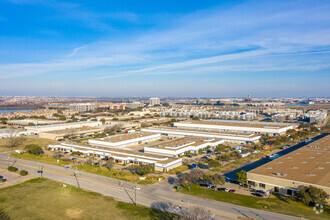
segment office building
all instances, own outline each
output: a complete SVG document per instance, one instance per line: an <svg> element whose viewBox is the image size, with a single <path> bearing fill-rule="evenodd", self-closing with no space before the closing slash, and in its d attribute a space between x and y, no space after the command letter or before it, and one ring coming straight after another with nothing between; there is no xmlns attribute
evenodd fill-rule
<svg viewBox="0 0 330 220"><path fill-rule="evenodd" d="M149 102L149 106L161 105L160 104L160 99L158 98L150 98Z"/></svg>
<svg viewBox="0 0 330 220"><path fill-rule="evenodd" d="M69 105L70 111L77 111L82 112L93 111L95 108L95 104L87 103L74 103L76 104L71 104Z"/></svg>

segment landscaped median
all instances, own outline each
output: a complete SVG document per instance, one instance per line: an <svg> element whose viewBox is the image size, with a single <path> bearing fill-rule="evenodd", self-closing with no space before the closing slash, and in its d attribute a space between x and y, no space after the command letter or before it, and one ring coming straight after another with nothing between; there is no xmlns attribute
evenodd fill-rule
<svg viewBox="0 0 330 220"><path fill-rule="evenodd" d="M0 219L86 219L166 219L176 219L175 215L139 205L135 205L130 203L119 202L110 197L103 196L100 194L88 191L69 185L65 185L61 183L44 178L40 179L38 178L19 184L5 188L0 189Z"/></svg>
<svg viewBox="0 0 330 220"><path fill-rule="evenodd" d="M99 175L105 176L122 180L124 181L135 182L139 184L153 184L159 182L158 178L164 179L164 177L160 176L146 176L145 178L137 174L135 174L129 171L123 170L113 169L109 170L108 168L101 166L97 165L85 164L80 164L82 165L78 165L72 166L73 169L77 169L83 171L93 173Z"/></svg>
<svg viewBox="0 0 330 220"><path fill-rule="evenodd" d="M11 156L17 158L23 159L36 161L46 163L58 165L67 165L73 162L69 158L68 160L60 158L58 159L59 161L57 164L57 158L54 157L46 154L37 154L39 155L27 153L26 152L24 153L14 153L9 156Z"/></svg>
<svg viewBox="0 0 330 220"><path fill-rule="evenodd" d="M330 218L329 207L325 207L323 214L316 214L312 208L305 205L299 202L297 202L287 197L281 196L276 197L272 194L268 199L249 196L239 194L213 190L202 187L196 184L195 184L190 187L190 192L187 187L183 187L179 192L200 197L219 201L247 207L257 209L278 213L283 214L306 218L307 219L323 219L325 220Z"/></svg>

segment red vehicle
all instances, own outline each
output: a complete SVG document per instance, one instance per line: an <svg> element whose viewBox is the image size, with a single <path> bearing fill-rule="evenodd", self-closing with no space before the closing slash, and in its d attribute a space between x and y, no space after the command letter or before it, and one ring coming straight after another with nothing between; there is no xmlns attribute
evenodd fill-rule
<svg viewBox="0 0 330 220"><path fill-rule="evenodd" d="M235 191L236 190L232 189L228 191L231 193L235 193Z"/></svg>

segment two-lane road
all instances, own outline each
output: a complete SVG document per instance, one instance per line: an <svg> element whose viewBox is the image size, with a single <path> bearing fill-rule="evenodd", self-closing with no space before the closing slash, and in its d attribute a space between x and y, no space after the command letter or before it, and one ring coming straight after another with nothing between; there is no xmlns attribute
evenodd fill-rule
<svg viewBox="0 0 330 220"><path fill-rule="evenodd" d="M216 219L237 219L238 216L242 216L257 219L276 219L278 220L297 219L297 218L289 216L243 207L230 204L188 195L175 192L172 188L172 186L165 181L160 183L151 185L142 185L140 190L136 192L137 203L143 205L150 207L154 207L154 204L158 202L167 202L178 206L180 205L184 207L191 206L200 206L216 214ZM25 169L32 175L37 177L41 175L37 172L42 166L43 170L43 177L44 177L75 186L79 186L84 189L100 193L100 194L113 197L118 200L131 203L135 201L135 192L132 188L135 184L128 182L122 181L115 179L85 172L77 171L76 173L77 179L74 175L74 170L55 165L20 159L16 159L15 166L21 169ZM0 166L5 167L8 165L8 153L2 153L0 156ZM12 157L9 161L13 159Z"/></svg>

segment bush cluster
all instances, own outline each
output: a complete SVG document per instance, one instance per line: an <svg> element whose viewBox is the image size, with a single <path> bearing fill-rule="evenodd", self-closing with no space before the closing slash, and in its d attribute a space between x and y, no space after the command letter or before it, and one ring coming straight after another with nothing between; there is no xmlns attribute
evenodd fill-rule
<svg viewBox="0 0 330 220"><path fill-rule="evenodd" d="M7 171L16 172L18 169L17 168L13 166L9 166L7 169L9 170Z"/></svg>

